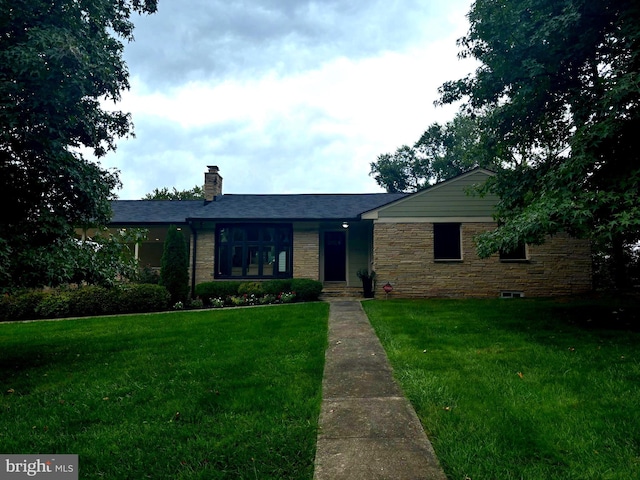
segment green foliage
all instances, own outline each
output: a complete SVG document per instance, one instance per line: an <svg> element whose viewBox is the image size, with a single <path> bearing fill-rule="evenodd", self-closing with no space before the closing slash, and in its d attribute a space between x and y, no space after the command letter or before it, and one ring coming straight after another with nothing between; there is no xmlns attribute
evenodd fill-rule
<svg viewBox="0 0 640 480"><path fill-rule="evenodd" d="M133 40L133 26L129 17L135 13L153 13L156 8L156 0L52 2L43 0L33 0L28 2L3 2L0 24L0 167L0 188L3 193L3 214L0 220L0 292L22 287L64 283L73 274L60 251L70 252L74 228L87 225L104 224L110 220L110 201L119 182L117 172L101 168L99 164L80 153L82 148L90 150L98 158L115 149L115 139L132 133L130 114L101 108L104 100L119 101L121 91L129 87L127 69L122 59L123 41Z"/></svg>
<svg viewBox="0 0 640 480"><path fill-rule="evenodd" d="M159 284L167 288L171 295L171 303L186 302L189 291L188 264L188 255L186 243L183 234L173 224L169 228L164 244L164 249L161 261L161 267L160 280Z"/></svg>
<svg viewBox="0 0 640 480"><path fill-rule="evenodd" d="M636 243L640 238L640 107L640 5L634 0L606 0L595 2L579 2L575 0L513 0L501 2L478 0L469 12L470 30L460 42L463 57L473 57L481 63L475 74L460 80L445 83L440 90L442 103L462 101L465 114L478 114L483 138L502 168L486 188L501 197L495 213L500 225L497 230L479 237L479 253L483 256L513 247L519 243L541 243L547 235L563 230L575 236L589 238L597 245L610 244L615 248Z"/></svg>
<svg viewBox="0 0 640 480"><path fill-rule="evenodd" d="M292 289L291 284L293 279L277 279L271 280L264 281L262 285L264 293L268 295L277 295L283 292L290 292Z"/></svg>
<svg viewBox="0 0 640 480"><path fill-rule="evenodd" d="M637 300L506 300L483 300L373 301L362 304L388 355L397 378L433 442L433 447L449 479L587 479L591 480L640 478L640 465L637 461L637 441L640 437L640 410L629 406L640 403L640 365L638 361L640 305Z"/></svg>
<svg viewBox="0 0 640 480"><path fill-rule="evenodd" d="M161 189L156 188L150 193L146 194L143 198L143 200L204 200L204 188L199 186L195 186L191 189L179 191L174 187L170 191L166 186Z"/></svg>
<svg viewBox="0 0 640 480"><path fill-rule="evenodd" d="M168 310L170 296L165 288L157 285L139 284L124 284L111 288L97 286L63 287L44 291L38 290L26 291L12 295L3 295L0 299L0 321L48 318L58 318L72 316L90 316L125 313L136 313Z"/></svg>
<svg viewBox="0 0 640 480"><path fill-rule="evenodd" d="M116 293L114 302L117 309L114 313L136 313L162 311L169 309L171 296L169 291L164 287L159 285L141 284L128 284L119 286L115 290Z"/></svg>
<svg viewBox="0 0 640 480"><path fill-rule="evenodd" d="M160 276L159 272L155 270L148 266L144 266L140 271L136 279L136 283L151 284L159 284Z"/></svg>
<svg viewBox="0 0 640 480"><path fill-rule="evenodd" d="M262 296L264 293L263 282L245 282L240 285L238 289L238 295L249 295Z"/></svg>
<svg viewBox="0 0 640 480"><path fill-rule="evenodd" d="M296 298L300 301L317 301L322 291L323 287L322 282L310 279L293 279L291 282L291 290L296 293Z"/></svg>
<svg viewBox="0 0 640 480"><path fill-rule="evenodd" d="M265 301L264 296L277 300L281 300L281 294L295 292L293 297L286 297L287 303L294 300L303 301L317 301L324 287L321 282L309 279L275 279L258 282L224 281L203 282L197 285L195 289L196 296L201 297L206 304L210 304L214 298L222 301L231 297L235 298L234 305L244 305L249 302L244 296L252 297L251 302L255 304L274 303Z"/></svg>
<svg viewBox="0 0 640 480"><path fill-rule="evenodd" d="M212 281L210 282L204 282L196 285L195 290L195 295L203 299L206 303L213 298L220 298L224 299L229 296L237 295L239 287L244 282L238 281Z"/></svg>
<svg viewBox="0 0 640 480"><path fill-rule="evenodd" d="M480 131L478 118L459 114L453 120L443 125L436 123L432 124L412 147L405 145L398 148L394 154L385 153L379 156L376 162L371 163L370 176L373 176L377 183L390 193L401 192L413 192L427 188L432 184L454 177L479 166L495 170L495 164Z"/></svg>
<svg viewBox="0 0 640 480"><path fill-rule="evenodd" d="M0 424L3 452L52 452L62 449L80 454L83 479L245 479L308 480L312 478L327 331L328 305L318 303L265 309L166 313L157 315L134 315L31 324L0 325L0 375L2 386Z"/></svg>

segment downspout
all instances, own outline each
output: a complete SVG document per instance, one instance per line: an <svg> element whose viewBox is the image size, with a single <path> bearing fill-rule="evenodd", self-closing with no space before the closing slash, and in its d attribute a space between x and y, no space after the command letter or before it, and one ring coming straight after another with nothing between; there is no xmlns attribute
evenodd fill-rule
<svg viewBox="0 0 640 480"><path fill-rule="evenodd" d="M196 274L196 268L197 246L197 231L191 222L189 222L189 226L191 231L193 240L192 251L192 261L191 284L191 297L195 298Z"/></svg>

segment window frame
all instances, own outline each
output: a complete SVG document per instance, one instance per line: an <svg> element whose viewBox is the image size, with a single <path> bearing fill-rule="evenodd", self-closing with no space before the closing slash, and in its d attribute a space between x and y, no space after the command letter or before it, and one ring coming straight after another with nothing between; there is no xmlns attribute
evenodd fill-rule
<svg viewBox="0 0 640 480"><path fill-rule="evenodd" d="M514 251L508 253L501 250L499 252L499 260L502 262L521 263L525 262L529 262L529 254L528 245L525 243L520 243Z"/></svg>
<svg viewBox="0 0 640 480"><path fill-rule="evenodd" d="M242 223L222 223L216 225L215 234L214 263L214 279L266 279L293 278L293 231L292 224ZM264 273L270 266L273 271ZM240 273L234 273L239 267Z"/></svg>
<svg viewBox="0 0 640 480"><path fill-rule="evenodd" d="M435 262L459 262L463 261L462 232L462 224L459 222L439 222L437 223L433 223L433 257ZM454 230L457 232L457 242L453 241L447 245L438 245L438 243L451 240L450 236ZM458 257L442 256L442 253L448 253L454 249L453 245L457 245ZM437 239L443 235L447 235L447 238ZM451 229L446 233L445 229Z"/></svg>

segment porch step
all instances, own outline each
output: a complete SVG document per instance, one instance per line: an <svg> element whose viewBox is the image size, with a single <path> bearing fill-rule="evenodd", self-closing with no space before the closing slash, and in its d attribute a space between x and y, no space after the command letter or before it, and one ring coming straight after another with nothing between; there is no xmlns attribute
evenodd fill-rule
<svg viewBox="0 0 640 480"><path fill-rule="evenodd" d="M321 296L327 298L345 297L356 298L362 298L363 294L362 287L348 286L346 284L337 282L336 283L330 282L324 282L323 288Z"/></svg>

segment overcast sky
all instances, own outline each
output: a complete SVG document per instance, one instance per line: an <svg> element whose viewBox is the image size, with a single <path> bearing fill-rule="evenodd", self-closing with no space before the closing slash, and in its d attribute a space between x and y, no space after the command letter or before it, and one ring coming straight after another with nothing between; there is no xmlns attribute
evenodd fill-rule
<svg viewBox="0 0 640 480"><path fill-rule="evenodd" d="M190 188L202 184L207 164L219 166L225 193L357 193L382 191L369 175L370 164L381 153L391 152L403 144L413 144L431 123L452 120L457 107L434 107L438 87L445 81L461 78L473 70L473 64L458 59L456 40L467 32L470 0L251 0L160 0L157 14L135 18L135 42L126 45L124 56L130 71L131 89L116 108L132 113L136 138L119 140L118 150L102 159L102 166L119 168L124 188L117 193L121 199L138 199L158 187Z"/></svg>

